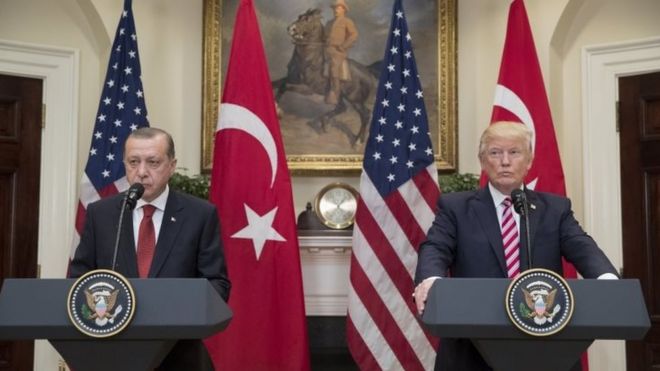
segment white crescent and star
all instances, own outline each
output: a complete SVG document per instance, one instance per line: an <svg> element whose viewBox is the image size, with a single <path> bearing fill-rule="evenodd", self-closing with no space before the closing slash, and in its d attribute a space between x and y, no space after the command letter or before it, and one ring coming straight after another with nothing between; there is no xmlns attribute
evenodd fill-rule
<svg viewBox="0 0 660 371"><path fill-rule="evenodd" d="M257 259L259 260L264 245L267 240L280 241L286 241L286 239L277 232L272 226L277 211L277 207L268 212L264 215L259 215L246 204L244 204L244 207L248 223L244 228L232 235L232 238L252 239Z"/></svg>
<svg viewBox="0 0 660 371"><path fill-rule="evenodd" d="M274 139L265 123L256 115L245 107L230 103L222 103L220 107L220 111L217 130L220 131L228 129L234 129L242 131L253 137L262 145L268 156L271 167L271 188L272 188L276 174L278 158L277 153L277 148Z"/></svg>
<svg viewBox="0 0 660 371"><path fill-rule="evenodd" d="M529 110L521 98L513 91L505 86L498 84L496 87L495 93L494 106L498 106L504 108L518 117L518 119L532 131L532 152L534 153L536 146L535 147L536 139L536 133L533 119ZM534 190L539 178L535 178L527 184L527 188Z"/></svg>
<svg viewBox="0 0 660 371"><path fill-rule="evenodd" d="M256 139L264 149L268 157L271 167L271 181L270 186L272 190L278 167L278 163L277 148L273 137L265 123L256 115L245 107L230 103L221 103L217 132L228 129L234 129L242 131ZM276 205L274 208L262 215L257 214L251 207L244 203L244 209L247 221L247 225L243 228L232 235L231 238L248 239L252 240L257 260L259 259L266 241L270 240L277 241L287 241L272 226L278 208Z"/></svg>

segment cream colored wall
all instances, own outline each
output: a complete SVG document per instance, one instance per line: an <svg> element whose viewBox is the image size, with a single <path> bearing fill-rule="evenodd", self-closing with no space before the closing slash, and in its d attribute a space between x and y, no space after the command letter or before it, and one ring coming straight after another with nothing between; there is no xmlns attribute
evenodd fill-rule
<svg viewBox="0 0 660 371"><path fill-rule="evenodd" d="M197 174L200 164L201 104L202 8L202 1L152 0L133 1L133 8L137 33L144 90L150 124L164 129L171 133L176 143L178 164ZM111 40L114 36L123 2L118 0L91 0L101 17L105 31Z"/></svg>
<svg viewBox="0 0 660 371"><path fill-rule="evenodd" d="M80 50L80 97L79 112L82 122L87 123L92 122L99 101L100 83L99 71L103 63L99 55L100 51L108 49L109 41L106 36L98 32L98 27L93 27L84 9L74 0L63 0L55 2L42 0L1 0L0 5L0 38L7 40L52 46L73 48ZM80 127L78 140L80 157L84 158L91 139L91 123ZM80 160L81 165L80 170L84 165L84 160Z"/></svg>
<svg viewBox="0 0 660 371"><path fill-rule="evenodd" d="M568 194L573 199L577 217L582 219L584 194L582 172L581 49L588 45L638 39L660 35L660 23L656 20L660 10L660 0L525 0L549 97L565 172ZM201 44L202 0L140 0L133 3L139 44L145 94L151 123L164 128L172 133L177 144L179 165L188 168L195 174L199 169L201 118ZM0 0L0 39L73 48L80 50L80 86L78 148L78 174L85 163L102 82L105 73L109 46L114 34L123 0ZM480 170L475 154L479 134L489 121L506 28L509 0L459 0L458 12L459 150L459 171L476 173ZM306 201L312 201L317 191L331 181L346 181L358 188L358 175L350 177L295 177L293 183L296 212L303 211ZM596 349L592 356L595 370L615 370L597 362L605 358L606 350ZM614 363L619 365L622 354L616 353Z"/></svg>
<svg viewBox="0 0 660 371"><path fill-rule="evenodd" d="M177 145L179 165L197 172L200 164L201 100L201 78L202 0L179 1L175 0L142 0L134 2L133 7L136 23L144 88L150 122L171 132ZM15 41L75 48L81 51L80 74L80 123L78 142L79 161L78 166L80 174L85 164L102 84L106 72L109 48L114 36L123 3L123 0L1 0L0 5L0 38Z"/></svg>
<svg viewBox="0 0 660 371"><path fill-rule="evenodd" d="M552 77L552 81L562 81L564 86L557 94L555 102L564 109L555 112L558 136L563 158L572 160L570 166L565 168L569 194L573 197L578 215L583 216L582 195L583 191L582 170L582 97L581 80L583 72L581 62L582 48L586 46L646 38L660 35L660 23L656 21L660 12L660 2L653 0L636 0L632 2L623 2L615 0L587 0L572 13L566 15L571 21L564 40L559 40L553 45L562 63L558 67L560 73ZM603 130L615 130L615 128L603 128Z"/></svg>

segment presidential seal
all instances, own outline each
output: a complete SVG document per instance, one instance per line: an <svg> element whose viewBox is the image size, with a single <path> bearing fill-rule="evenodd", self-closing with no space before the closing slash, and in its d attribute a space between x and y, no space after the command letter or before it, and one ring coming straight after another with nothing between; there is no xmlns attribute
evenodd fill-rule
<svg viewBox="0 0 660 371"><path fill-rule="evenodd" d="M505 300L506 310L510 320L520 330L530 335L537 336L549 336L562 330L569 322L573 314L574 304L572 291L564 279L556 273L545 269L532 269L523 272L511 282L508 288Z"/></svg>
<svg viewBox="0 0 660 371"><path fill-rule="evenodd" d="M70 320L77 329L86 335L97 338L111 337L123 331L132 319L135 311L135 296L131 285L125 277L116 272L108 270L95 270L87 273L78 279L70 289L67 301L67 309Z"/></svg>

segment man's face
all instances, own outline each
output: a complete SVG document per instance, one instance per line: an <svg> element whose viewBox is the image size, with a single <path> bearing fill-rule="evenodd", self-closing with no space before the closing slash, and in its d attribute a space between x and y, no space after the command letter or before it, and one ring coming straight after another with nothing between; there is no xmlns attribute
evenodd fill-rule
<svg viewBox="0 0 660 371"><path fill-rule="evenodd" d="M487 142L485 153L480 154L481 169L487 173L490 183L503 194L508 195L515 189L520 188L527 173L531 167L533 158L528 146L523 139L500 138L496 137Z"/></svg>
<svg viewBox="0 0 660 371"><path fill-rule="evenodd" d="M125 145L124 162L126 170L127 178L130 184L141 183L145 189L142 199L147 202L151 202L156 198L165 190L166 186L176 167L176 159L170 159L167 155L168 144L165 135L157 135L152 138L135 138L129 137Z"/></svg>
<svg viewBox="0 0 660 371"><path fill-rule="evenodd" d="M346 10L343 6L339 5L340 6L334 6L334 15L335 17L344 16L346 12Z"/></svg>

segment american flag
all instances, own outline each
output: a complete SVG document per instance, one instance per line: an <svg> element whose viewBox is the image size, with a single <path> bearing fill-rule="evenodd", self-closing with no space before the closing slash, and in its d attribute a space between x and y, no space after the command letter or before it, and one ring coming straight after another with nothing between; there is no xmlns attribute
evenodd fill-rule
<svg viewBox="0 0 660 371"><path fill-rule="evenodd" d="M351 262L347 330L347 341L354 359L363 370L432 370L435 358L434 340L426 335L416 317L416 309L411 297L414 287L413 281L418 248L434 219L435 204L440 193L422 90L412 49L411 39L400 0L395 0L390 30L371 123L370 134L366 147L360 185L360 198L355 221Z"/></svg>
<svg viewBox="0 0 660 371"><path fill-rule="evenodd" d="M128 188L123 161L124 143L129 133L139 128L149 126L142 85L136 31L132 11L132 0L125 0L121 17L116 31L99 105L96 116L88 159L81 181L79 202L77 210L72 257L75 252L84 224L87 205L104 197L116 194Z"/></svg>

